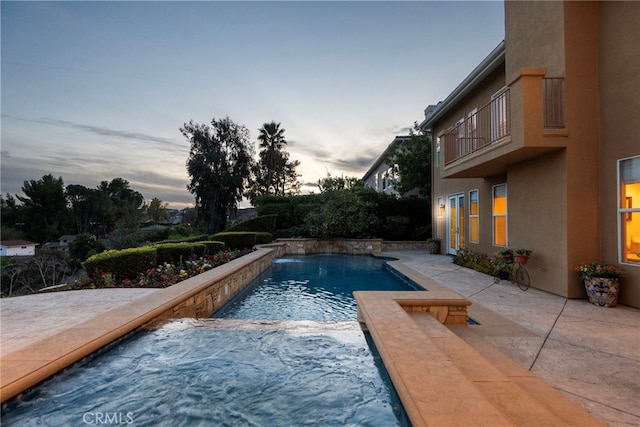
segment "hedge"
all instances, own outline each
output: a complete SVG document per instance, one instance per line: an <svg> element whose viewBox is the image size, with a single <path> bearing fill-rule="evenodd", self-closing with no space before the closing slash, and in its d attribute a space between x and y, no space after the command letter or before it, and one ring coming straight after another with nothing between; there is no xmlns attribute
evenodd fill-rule
<svg viewBox="0 0 640 427"><path fill-rule="evenodd" d="M169 239L161 241L155 242L158 244L176 243L195 242L201 242L209 240L209 235L207 234L202 234L200 235L190 236L186 237L182 237L175 239Z"/></svg>
<svg viewBox="0 0 640 427"><path fill-rule="evenodd" d="M156 248L151 246L145 246L145 247L106 251L89 257L82 265L90 277L103 271L114 274L117 278L122 279L128 278L132 279L138 276L138 274L156 266L157 264L157 255Z"/></svg>
<svg viewBox="0 0 640 427"><path fill-rule="evenodd" d="M383 227L381 237L386 240L398 240L402 239L405 235L405 233L408 228L410 223L410 219L406 216L394 215L386 217L386 221Z"/></svg>
<svg viewBox="0 0 640 427"><path fill-rule="evenodd" d="M272 214L268 215L264 215L249 219L241 222L230 227L225 230L225 232L241 231L258 232L267 232L272 234L276 231L276 226L277 214Z"/></svg>
<svg viewBox="0 0 640 427"><path fill-rule="evenodd" d="M217 233L211 236L212 239L224 242L228 248L233 250L238 249L251 248L257 244L262 244L269 243L273 240L271 233L263 232L244 232L240 231L234 232L226 232Z"/></svg>
<svg viewBox="0 0 640 427"><path fill-rule="evenodd" d="M205 255L211 255L224 250L225 248L225 243L222 241L209 240L205 240L198 243L205 245Z"/></svg>
<svg viewBox="0 0 640 427"><path fill-rule="evenodd" d="M157 263L158 265L166 263L178 263L186 261L194 254L198 257L203 257L207 247L205 244L199 243L181 242L183 243L167 243L154 245L157 251Z"/></svg>

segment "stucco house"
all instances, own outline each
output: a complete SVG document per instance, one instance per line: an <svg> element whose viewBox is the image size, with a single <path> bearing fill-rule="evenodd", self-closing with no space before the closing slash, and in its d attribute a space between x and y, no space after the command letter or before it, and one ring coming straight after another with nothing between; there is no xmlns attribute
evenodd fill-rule
<svg viewBox="0 0 640 427"><path fill-rule="evenodd" d="M389 159L390 155L405 141L409 140L410 136L396 136L394 139L380 156L376 160L362 178L365 187L372 188L380 193L391 194L398 196L401 196L394 187L393 182L389 177L389 174L393 165L391 163Z"/></svg>
<svg viewBox="0 0 640 427"><path fill-rule="evenodd" d="M24 240L4 240L0 242L0 256L34 256L37 244L37 243L32 242Z"/></svg>
<svg viewBox="0 0 640 427"><path fill-rule="evenodd" d="M571 298L585 297L585 290L575 271L577 265L591 260L619 265L624 271L619 301L623 304L640 308L640 73L640 2L535 2L505 1L505 38L419 126L433 136L433 176L432 189L434 235L442 239L442 253L454 254L462 247L489 254L503 247L532 249L533 254L527 266L533 287Z"/></svg>
<svg viewBox="0 0 640 427"><path fill-rule="evenodd" d="M69 234L60 236L57 240L45 243L42 248L49 249L55 249L63 251L68 251L71 243L77 239L77 235L67 235Z"/></svg>

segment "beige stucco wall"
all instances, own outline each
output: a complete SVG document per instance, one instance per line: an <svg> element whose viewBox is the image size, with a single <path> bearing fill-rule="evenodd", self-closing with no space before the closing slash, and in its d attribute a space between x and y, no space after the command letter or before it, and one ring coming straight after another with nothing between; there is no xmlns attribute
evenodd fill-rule
<svg viewBox="0 0 640 427"><path fill-rule="evenodd" d="M509 246L513 248L527 248L533 251L527 266L533 287L564 296L571 293L580 295L579 291L569 290L570 285L566 272L567 259L566 172L566 157L564 151L557 151L517 165L509 170L507 175L508 185L508 214Z"/></svg>
<svg viewBox="0 0 640 427"><path fill-rule="evenodd" d="M638 72L640 68L640 2L602 2L599 7L599 86L601 137L600 208L600 256L605 262L614 263L618 261L618 249L619 242L617 205L618 201L617 160L640 155L640 78ZM640 308L640 265L622 264L625 274L621 282L620 303Z"/></svg>
<svg viewBox="0 0 640 427"><path fill-rule="evenodd" d="M559 1L505 1L505 26L506 74L508 78L519 72L520 68L527 67L546 67L549 76L559 77L564 75L564 63L563 4Z"/></svg>
<svg viewBox="0 0 640 427"><path fill-rule="evenodd" d="M480 83L483 89L469 95L433 128L435 136L452 125L475 106L479 107L506 81L519 85L522 79L513 80L525 69L546 70L547 77L565 76L565 106L566 128L550 138L525 107L542 109L542 98L525 97L535 105L522 105L524 97L512 90L512 112L521 111L521 123L513 118L510 146L521 145L542 148L527 159L510 157L503 174L484 178L442 179L443 166L433 172L434 230L436 226L437 197L464 192L467 211L469 190L480 189L480 244L471 244L465 235L466 247L485 253L493 253L492 236L491 187L505 181L508 186L508 243L511 248L526 247L535 251L528 267L533 286L570 298L585 297L584 287L575 271L577 265L590 261L619 262L619 235L617 165L618 160L640 154L640 42L640 2L505 2L506 32L505 72L502 77ZM623 264L625 274L620 299L621 304L640 307L640 265ZM468 231L468 210L463 228ZM481 159L491 160L489 153Z"/></svg>
<svg viewBox="0 0 640 427"><path fill-rule="evenodd" d="M598 92L598 24L598 2L565 2L564 7L565 45L565 99L566 119L569 132L566 154L567 192L567 261L566 272L569 282L569 290L568 297L582 297L585 293L574 270L576 266L587 261L597 261L599 257L599 179L600 155Z"/></svg>

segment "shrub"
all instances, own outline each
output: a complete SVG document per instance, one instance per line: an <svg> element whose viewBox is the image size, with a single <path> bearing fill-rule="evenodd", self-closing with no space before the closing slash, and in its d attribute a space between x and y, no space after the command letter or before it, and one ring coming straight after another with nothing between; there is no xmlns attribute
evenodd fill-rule
<svg viewBox="0 0 640 427"><path fill-rule="evenodd" d="M121 250L109 250L89 257L83 264L83 266L90 277L97 275L100 271L112 273L116 278L135 278L139 273L156 266L156 247L147 246L146 247L125 249Z"/></svg>
<svg viewBox="0 0 640 427"><path fill-rule="evenodd" d="M226 229L225 232L239 231L262 232L267 232L272 234L276 231L276 226L277 214L271 214L256 217L238 223Z"/></svg>
<svg viewBox="0 0 640 427"><path fill-rule="evenodd" d="M74 241L69 244L69 255L71 259L78 263L85 261L89 257L105 250L104 245L91 234L87 233L80 233Z"/></svg>
<svg viewBox="0 0 640 427"><path fill-rule="evenodd" d="M222 232L212 235L211 238L218 241L224 242L226 246L231 249L238 249L251 248L257 244L261 244L270 243L272 240L272 234L264 232L243 232L239 231L237 232Z"/></svg>
<svg viewBox="0 0 640 427"><path fill-rule="evenodd" d="M460 248L454 258L453 263L466 267L467 267L486 274L493 275L497 274L495 260L487 255L482 253L476 252L467 248Z"/></svg>
<svg viewBox="0 0 640 427"><path fill-rule="evenodd" d="M387 240L398 240L404 238L408 227L410 222L409 217L396 215L397 216L390 216L386 218L381 237Z"/></svg>
<svg viewBox="0 0 640 427"><path fill-rule="evenodd" d="M328 197L327 202L323 205L319 209L308 214L305 219L310 233L312 237L345 237L349 238L370 237L375 229L379 221L372 211L373 205L365 201L354 192L349 190L332 191L332 197Z"/></svg>
<svg viewBox="0 0 640 427"><path fill-rule="evenodd" d="M156 245L155 246L157 253L157 257L156 264L173 263L182 263L195 255L197 257L203 257L207 246L201 243L181 242L183 243L167 243Z"/></svg>
<svg viewBox="0 0 640 427"><path fill-rule="evenodd" d="M309 231L305 224L300 226L296 226L285 229L276 230L274 237L275 239L280 238L309 237Z"/></svg>
<svg viewBox="0 0 640 427"><path fill-rule="evenodd" d="M143 241L152 242L157 242L162 241L168 239L171 228L165 227L164 228L160 228L152 230L144 231L141 232L141 237Z"/></svg>
<svg viewBox="0 0 640 427"><path fill-rule="evenodd" d="M208 255L212 255L224 250L225 248L225 243L221 241L209 240L205 241L198 242L204 245L205 245L205 256Z"/></svg>

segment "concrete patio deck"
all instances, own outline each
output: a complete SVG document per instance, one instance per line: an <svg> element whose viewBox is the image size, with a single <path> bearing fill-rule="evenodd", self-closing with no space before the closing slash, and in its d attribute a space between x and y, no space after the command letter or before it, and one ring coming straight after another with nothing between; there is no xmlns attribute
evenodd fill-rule
<svg viewBox="0 0 640 427"><path fill-rule="evenodd" d="M485 347L488 342L541 378L609 426L640 426L640 310L620 305L614 308L597 307L584 300L570 300L531 288L525 292L505 280L496 285L492 277L454 264L449 256L428 254L423 251L396 251L388 254L404 257L403 266L434 280L445 289L452 290L472 301L468 315L481 325L466 328L466 340L482 352L492 352L491 346Z"/></svg>
<svg viewBox="0 0 640 427"><path fill-rule="evenodd" d="M431 290L451 290L473 301L468 314L481 325L451 329L482 354L492 354L499 350L514 359L522 366L543 379L605 424L611 426L640 426L640 311L629 307L603 308L593 306L585 300L569 300L531 288L525 292L505 281L495 285L492 277L455 265L448 256L430 255L423 251L394 251L387 254L400 257L404 271L430 278ZM105 289L45 294L0 300L0 358L44 340L53 334L70 329L114 309L139 300L143 301L158 291L151 289Z"/></svg>

